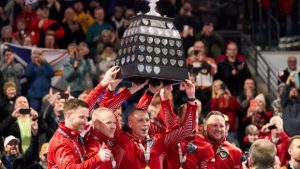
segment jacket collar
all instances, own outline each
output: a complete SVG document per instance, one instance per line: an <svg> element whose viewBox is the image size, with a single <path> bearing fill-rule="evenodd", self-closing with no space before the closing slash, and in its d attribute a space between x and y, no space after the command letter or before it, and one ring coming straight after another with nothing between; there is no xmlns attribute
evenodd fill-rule
<svg viewBox="0 0 300 169"><path fill-rule="evenodd" d="M77 139L79 137L80 133L77 132L72 129L71 129L67 127L66 127L64 122L60 122L59 124L59 128L63 131L72 139Z"/></svg>

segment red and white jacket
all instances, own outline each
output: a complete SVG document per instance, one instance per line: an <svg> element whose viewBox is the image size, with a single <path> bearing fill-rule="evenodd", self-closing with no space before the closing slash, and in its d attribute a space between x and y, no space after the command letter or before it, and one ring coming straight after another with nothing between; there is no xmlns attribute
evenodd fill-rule
<svg viewBox="0 0 300 169"><path fill-rule="evenodd" d="M84 145L79 140L79 133L76 132L71 129L67 128L64 124L65 123L61 123L60 122L59 127L55 133L54 134L49 143L48 154L47 153L48 167L50 169L94 169L101 164L101 162L100 158L97 153L96 155L90 157L89 159L85 160L86 153Z"/></svg>
<svg viewBox="0 0 300 169"><path fill-rule="evenodd" d="M202 136L196 134L192 134L192 135L188 137L183 140L177 145L173 146L167 153L164 164L164 168L169 169L179 168L181 167L189 169L214 169L215 164L214 153L213 149L211 144L206 141ZM172 128L179 125L179 121L175 119L177 118L172 108L171 104L169 100L165 101L161 101L161 106L166 108L162 109L163 119L165 125L167 126L168 130L172 130ZM186 160L181 165L180 161L180 157L183 159L185 155ZM187 146L195 146L193 151ZM181 151L181 156L179 155L179 151ZM180 144L180 148L178 147Z"/></svg>
<svg viewBox="0 0 300 169"><path fill-rule="evenodd" d="M151 145L150 150L150 160L148 164L149 167L155 169L159 169L163 168L163 161L165 156L168 149L172 147L182 140L190 135L193 130L195 126L195 120L194 120L197 107L198 106L194 105L188 104L186 117L183 122L181 126L178 126L170 131L166 133L151 135L149 140L144 140L140 142L133 136L128 132L119 131L119 132L116 136L116 143L121 146L125 153L122 160L120 165L120 169L144 169L147 165L145 159L144 153L139 144L142 144L145 148L150 140Z"/></svg>

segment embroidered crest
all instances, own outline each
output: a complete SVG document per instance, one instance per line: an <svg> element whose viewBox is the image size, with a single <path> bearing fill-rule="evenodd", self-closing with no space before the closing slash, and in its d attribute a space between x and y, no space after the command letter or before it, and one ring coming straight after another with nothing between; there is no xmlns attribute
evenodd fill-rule
<svg viewBox="0 0 300 169"><path fill-rule="evenodd" d="M189 142L186 146L188 152L191 153L195 152L197 149L197 145L193 144L193 142Z"/></svg>
<svg viewBox="0 0 300 169"><path fill-rule="evenodd" d="M220 146L219 146L217 150L217 153L222 160L224 160L228 158L229 154L228 150L224 149Z"/></svg>

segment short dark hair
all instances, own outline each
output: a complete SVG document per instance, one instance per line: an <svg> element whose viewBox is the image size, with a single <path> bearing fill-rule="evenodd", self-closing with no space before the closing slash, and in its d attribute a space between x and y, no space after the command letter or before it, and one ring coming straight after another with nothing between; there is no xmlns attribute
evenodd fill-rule
<svg viewBox="0 0 300 169"><path fill-rule="evenodd" d="M8 48L7 48L3 50L3 56L7 53L5 52L9 52L14 53L12 49Z"/></svg>
<svg viewBox="0 0 300 169"><path fill-rule="evenodd" d="M64 107L63 109L64 113L68 111L73 109L77 109L78 107L89 108L88 104L85 102L79 99L74 98L76 99L71 99L65 102Z"/></svg>

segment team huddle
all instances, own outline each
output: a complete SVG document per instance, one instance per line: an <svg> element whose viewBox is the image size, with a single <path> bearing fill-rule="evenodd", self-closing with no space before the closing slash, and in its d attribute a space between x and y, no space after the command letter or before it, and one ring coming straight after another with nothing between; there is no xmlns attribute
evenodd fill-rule
<svg viewBox="0 0 300 169"><path fill-rule="evenodd" d="M165 168L169 169L180 168L243 168L240 159L242 155L242 151L226 141L225 123L225 119L222 113L215 111L210 112L206 117L201 134L198 125L198 113L201 108L201 103L195 99L195 85L188 79L181 83L185 91L187 98L187 103L181 106L177 113L174 112L171 104L170 97L172 89L171 85L158 85L154 86L150 84L147 90L140 99L136 106L128 115L127 122L128 130L122 129L122 124L120 108L121 104L135 93L143 88L148 84L148 79L144 83L136 84L116 94L112 94L120 80L116 79L116 75L121 68L114 66L107 71L102 80L90 93L84 101L77 99L70 99L65 103L63 112L65 120L59 124L59 126L49 143L47 159L48 159L48 168L114 168L139 169L143 168L148 169L156 169ZM148 107L152 100L154 94L159 92L161 104L160 115L165 127L160 126L150 121L150 116L147 111ZM98 108L92 110L100 94L104 94Z"/></svg>

